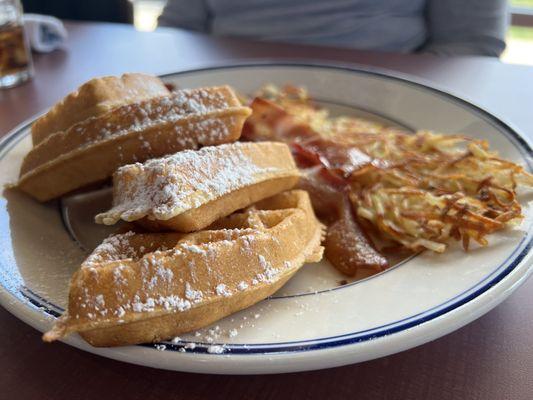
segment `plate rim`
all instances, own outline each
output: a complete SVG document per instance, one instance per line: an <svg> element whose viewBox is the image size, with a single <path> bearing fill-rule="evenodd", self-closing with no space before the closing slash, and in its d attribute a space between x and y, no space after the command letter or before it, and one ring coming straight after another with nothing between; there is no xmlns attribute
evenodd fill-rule
<svg viewBox="0 0 533 400"><path fill-rule="evenodd" d="M526 162L531 170L531 158L527 152L532 153L529 138L520 131L497 116L472 102L445 89L440 88L433 83L409 75L386 69L355 64L337 63L321 63L312 61L300 60L285 60L262 60L242 61L231 63L211 64L210 66L188 69L160 75L163 79L187 74L217 70L223 70L237 68L262 67L299 67L331 69L370 75L402 82L408 85L419 87L424 91L429 91L450 99L455 103L459 103L499 127L502 133L516 143L520 151L526 151L523 155ZM491 290L502 287L502 281L506 281L512 272L524 267L523 274L512 287L512 291L531 274L530 265L524 266L530 258L533 241L532 237L522 248L523 243L530 235L526 235L502 265L509 263L494 279L459 302L451 304L436 315L422 320L413 321L409 327L389 332L381 336L397 335L406 329L410 330L425 325L439 317L448 315L486 294ZM17 143L8 144L19 135L21 140L26 136L19 134L26 129L42 113L38 113L19 124L0 139L0 154L4 152L6 146L10 147ZM322 346L303 349L299 346L297 352L310 352L335 348L341 348L360 343L360 339L349 343L335 343L331 345L327 342ZM233 350L228 356L244 355L249 356L253 355L257 356L275 354L294 354L294 350L269 353L264 351L239 353ZM16 297L2 282L2 291ZM322 339L310 339L302 342L310 342ZM155 347L154 345L149 344L140 346ZM519 254L515 256L515 252L521 248ZM442 333L433 338L439 337L446 333ZM502 297L494 306L504 299ZM5 307L3 297L1 303ZM339 336L354 335L352 333ZM183 346L175 346L177 350ZM377 340L375 335L372 340ZM327 340L332 338L323 338Z"/></svg>

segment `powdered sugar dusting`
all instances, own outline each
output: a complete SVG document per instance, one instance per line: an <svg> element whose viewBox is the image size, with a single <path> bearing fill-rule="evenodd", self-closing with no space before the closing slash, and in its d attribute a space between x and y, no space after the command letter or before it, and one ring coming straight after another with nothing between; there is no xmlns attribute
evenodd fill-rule
<svg viewBox="0 0 533 400"><path fill-rule="evenodd" d="M131 259L138 257L138 252L132 245L131 247L129 240L135 233L130 230L128 233L113 235L107 238L98 246L97 251L94 252L83 262L82 267L93 267L107 261ZM121 279L120 268L118 268L115 274L115 279L119 280Z"/></svg>
<svg viewBox="0 0 533 400"><path fill-rule="evenodd" d="M228 132L226 123L213 113L238 109L240 105L229 88L212 87L181 90L166 96L157 96L137 103L124 105L113 109L110 113L99 117L89 118L73 126L69 130L52 134L32 149L24 163L24 169L25 173L47 162L77 149L84 149L97 143L121 136L133 133L142 133L154 127L171 124L195 116L204 116L201 120L191 122L197 131L197 143L208 143L219 142ZM143 141L142 146L149 149L152 145L147 141Z"/></svg>
<svg viewBox="0 0 533 400"><path fill-rule="evenodd" d="M212 345L207 348L207 352L211 354L221 354L225 352L225 346L223 345Z"/></svg>
<svg viewBox="0 0 533 400"><path fill-rule="evenodd" d="M231 292L227 287L225 284L218 284L216 287L216 291L217 295L227 297L231 296Z"/></svg>
<svg viewBox="0 0 533 400"><path fill-rule="evenodd" d="M130 308L135 312L139 313L146 312L153 312L156 306L163 306L164 309L168 311L185 311L191 308L191 302L178 296L174 295L168 296L161 296L157 298L148 298L144 301L140 300L139 296L135 296L134 300L131 304L127 304L126 308Z"/></svg>
<svg viewBox="0 0 533 400"><path fill-rule="evenodd" d="M106 323L112 318L119 324L145 319L140 313L150 313L145 318L155 318L176 312L182 312L213 303L213 307L222 306L229 301L226 297L235 296L235 301L247 297L243 291L261 289L264 284L273 282L290 272L299 262L280 259L279 254L272 250L271 244L281 245L282 241L265 243L269 236L261 233L270 227L267 213L276 211L251 209L220 222L220 229L187 235L171 233L148 234L137 234L130 232L109 237L89 258L75 283L78 309L71 313L72 317L79 320L90 319L94 323L100 319ZM221 335L219 327L210 328L205 345L222 345L217 338ZM227 260L235 262L224 268L219 268L221 255ZM256 312L247 316L249 321L258 319L262 314ZM230 332L226 329L229 339L239 333L235 330ZM227 253L220 248L231 249L233 253ZM241 257L246 259L245 263L237 263Z"/></svg>
<svg viewBox="0 0 533 400"><path fill-rule="evenodd" d="M252 147L258 147L259 151L263 143L236 143L217 146L207 147L197 151L183 151L163 158L150 160L143 164L138 163L122 167L116 172L114 181L115 187L114 207L106 213L100 214L96 217L98 223L113 224L121 218L127 221L133 221L144 217L165 220L188 210L202 205L225 194L256 182L261 176L283 171L279 168L258 166L244 153Z"/></svg>
<svg viewBox="0 0 533 400"><path fill-rule="evenodd" d="M189 300L194 303L201 301L203 297L203 293L202 292L198 290L194 290L191 285L187 282L185 284L185 297Z"/></svg>

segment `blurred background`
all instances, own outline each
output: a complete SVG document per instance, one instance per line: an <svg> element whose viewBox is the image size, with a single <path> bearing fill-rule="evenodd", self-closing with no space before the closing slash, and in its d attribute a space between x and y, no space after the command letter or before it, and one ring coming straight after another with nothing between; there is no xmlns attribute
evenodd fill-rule
<svg viewBox="0 0 533 400"><path fill-rule="evenodd" d="M166 4L166 0L100 0L82 1L60 0L22 0L25 12L52 15L62 19L70 20L115 22L133 24L136 29L142 31L154 31L157 27L157 20ZM533 65L533 0L510 0L511 24L507 34L507 47L500 59L504 62L518 64Z"/></svg>

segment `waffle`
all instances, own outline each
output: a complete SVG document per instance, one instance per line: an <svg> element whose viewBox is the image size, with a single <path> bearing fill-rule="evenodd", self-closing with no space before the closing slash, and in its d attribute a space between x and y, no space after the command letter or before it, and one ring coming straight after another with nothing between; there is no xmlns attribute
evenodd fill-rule
<svg viewBox="0 0 533 400"><path fill-rule="evenodd" d="M123 165L156 157L186 149L195 149L201 146L215 145L234 141L239 138L244 121L250 113L250 109L242 106L231 88L225 86L177 91L167 96L161 96L121 106L97 117L89 118L63 131L50 135L31 150L24 159L21 169L18 187L40 201L50 200L77 189L109 178L117 168Z"/></svg>
<svg viewBox="0 0 533 400"><path fill-rule="evenodd" d="M84 84L76 91L68 95L61 101L55 105L32 125L32 136L33 144L37 145L53 133L66 130L71 126L88 118L98 116L118 106L126 104L134 100L141 100L156 96L168 95L169 91L160 79L154 76L137 73L130 73L117 77L110 76L92 79Z"/></svg>
<svg viewBox="0 0 533 400"><path fill-rule="evenodd" d="M150 160L143 164L135 164L122 167L114 174L113 209L96 216L96 222L111 225L122 219L129 222L134 221L153 231L168 230L187 232L203 229L216 220L255 202L291 188L297 184L299 175L288 146L281 143L264 142L260 143L235 143L203 148L198 151L184 151L159 159Z"/></svg>
<svg viewBox="0 0 533 400"><path fill-rule="evenodd" d="M138 233L130 232L110 237L92 253L71 280L68 310L42 338L46 341L57 340L73 332L79 332L86 341L95 346L114 346L159 341L206 326L224 317L254 304L274 293L306 262L315 262L321 259L323 249L320 245L323 228L314 215L307 192L297 190L282 193L267 199L244 211L220 220L208 230L188 234L174 233Z"/></svg>

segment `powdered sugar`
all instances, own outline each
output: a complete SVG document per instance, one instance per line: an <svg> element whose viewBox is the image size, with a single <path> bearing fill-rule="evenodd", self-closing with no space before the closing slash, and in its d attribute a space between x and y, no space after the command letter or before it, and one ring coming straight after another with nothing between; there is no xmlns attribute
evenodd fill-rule
<svg viewBox="0 0 533 400"><path fill-rule="evenodd" d="M196 347L196 343L192 342L191 342L184 344L184 348L188 350L194 350Z"/></svg>
<svg viewBox="0 0 533 400"><path fill-rule="evenodd" d="M137 249L130 245L129 239L136 233L130 231L128 233L113 235L105 239L91 255L86 259L82 265L82 267L93 267L107 261L131 259L138 257Z"/></svg>
<svg viewBox="0 0 533 400"><path fill-rule="evenodd" d="M197 245L185 243L183 243L179 245L187 251L197 254L203 255L207 252L199 246Z"/></svg>
<svg viewBox="0 0 533 400"><path fill-rule="evenodd" d="M227 287L225 284L218 284L216 287L216 291L217 295L227 297L231 296L231 292Z"/></svg>
<svg viewBox="0 0 533 400"><path fill-rule="evenodd" d="M95 308L97 309L105 307L105 303L104 298L102 294L100 294L95 297L95 302L96 306Z"/></svg>
<svg viewBox="0 0 533 400"><path fill-rule="evenodd" d="M274 268L270 262L268 262L264 256L259 254L258 259L259 263L264 272L256 274L255 278L252 280L252 284L255 285L259 284L261 282L265 282L269 283L274 281L276 277L280 272L277 268Z"/></svg>
<svg viewBox="0 0 533 400"><path fill-rule="evenodd" d="M125 314L125 311L123 307L121 306L119 306L116 311L115 314L116 314L118 318L122 318Z"/></svg>
<svg viewBox="0 0 533 400"><path fill-rule="evenodd" d="M185 284L185 297L189 300L194 303L201 301L203 298L203 294L202 292L198 290L194 290L191 285L187 282Z"/></svg>
<svg viewBox="0 0 533 400"><path fill-rule="evenodd" d="M207 352L211 354L221 354L225 352L225 346L223 345L212 345L207 348Z"/></svg>
<svg viewBox="0 0 533 400"><path fill-rule="evenodd" d="M32 149L23 167L23 174L60 156L76 150L84 149L97 143L128 134L142 133L159 126L173 125L181 129L193 126L197 134L192 147L196 147L198 143L202 144L218 142L228 134L227 123L232 121L223 122L218 114L222 111L235 110L241 106L229 88L212 87L178 91L166 96L158 96L136 103L117 107L108 113L98 117L89 118L73 126L69 130L52 134ZM141 147L150 148L151 144L141 136ZM203 116L203 119L187 122L192 117ZM178 124L181 119L186 123ZM178 134L175 139L180 139Z"/></svg>
<svg viewBox="0 0 533 400"><path fill-rule="evenodd" d="M144 217L165 220L191 209L196 208L223 195L252 184L277 172L281 174L290 172L281 168L258 166L247 154L255 151L259 153L264 146L273 146L269 143L234 143L219 146L205 147L197 151L187 150L163 158L150 160L143 164L137 163L122 167L116 172L114 180L115 189L114 206L111 210L96 217L97 223L112 224L121 218L127 221L133 221Z"/></svg>

